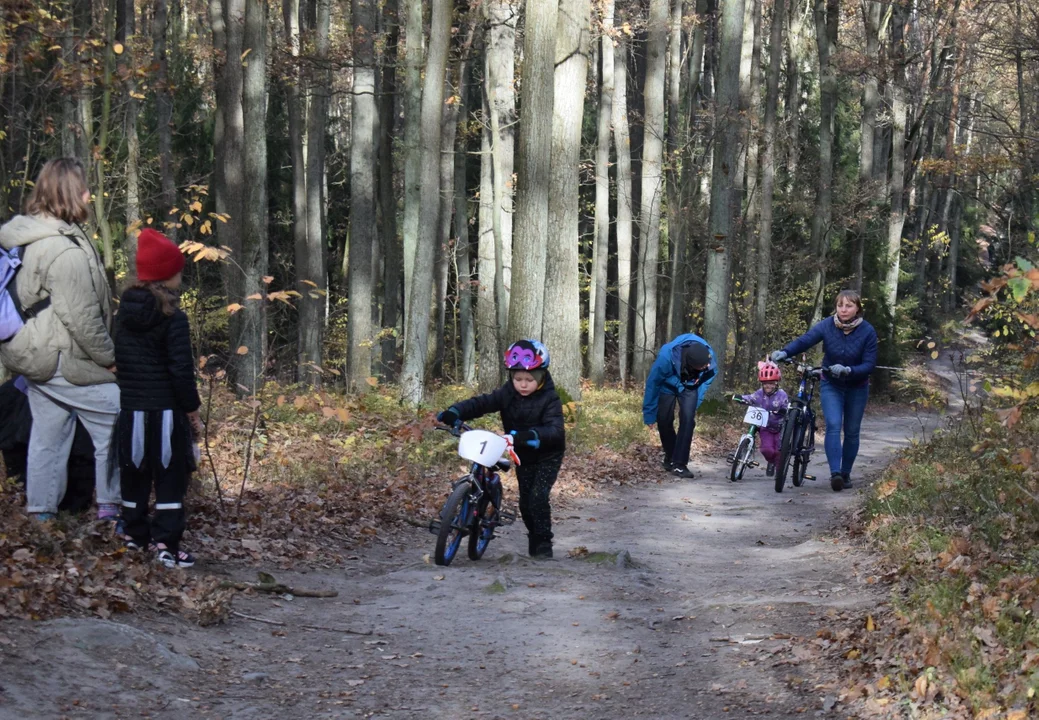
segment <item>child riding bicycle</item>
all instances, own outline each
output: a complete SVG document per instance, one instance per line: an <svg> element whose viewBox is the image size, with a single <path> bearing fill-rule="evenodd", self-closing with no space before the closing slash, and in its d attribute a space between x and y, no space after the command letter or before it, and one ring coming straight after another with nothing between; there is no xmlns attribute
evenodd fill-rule
<svg viewBox="0 0 1039 720"><path fill-rule="evenodd" d="M548 351L541 342L534 340L520 340L510 346L505 353L505 366L511 376L504 385L490 393L480 395L455 404L437 415L437 421L450 425L496 412L500 412L504 431L513 436L515 449L521 461L516 471L519 488L519 505L521 515L528 532L530 557L552 558L551 510L549 496L560 469L565 449L565 434L562 404L548 369L550 360Z"/></svg>
<svg viewBox="0 0 1039 720"><path fill-rule="evenodd" d="M779 386L781 371L777 364L770 361L758 362L758 377L761 387L753 393L741 396L743 401L769 412L768 425L760 429L760 450L767 463L766 475L771 478L775 471L775 465L779 458L782 423L782 414L778 411L787 409L789 402L788 396Z"/></svg>

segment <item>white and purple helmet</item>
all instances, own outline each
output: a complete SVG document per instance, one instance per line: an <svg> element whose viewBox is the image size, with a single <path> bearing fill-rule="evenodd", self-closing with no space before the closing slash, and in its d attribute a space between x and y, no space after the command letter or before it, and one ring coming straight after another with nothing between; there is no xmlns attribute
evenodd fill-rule
<svg viewBox="0 0 1039 720"><path fill-rule="evenodd" d="M550 362L549 352L543 344L536 340L523 339L511 344L504 354L504 362L507 370L522 370L526 371L537 370L547 370Z"/></svg>

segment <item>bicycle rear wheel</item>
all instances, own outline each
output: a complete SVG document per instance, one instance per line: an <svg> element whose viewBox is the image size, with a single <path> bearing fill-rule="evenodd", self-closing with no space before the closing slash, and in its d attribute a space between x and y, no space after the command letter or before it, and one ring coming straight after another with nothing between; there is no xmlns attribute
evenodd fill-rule
<svg viewBox="0 0 1039 720"><path fill-rule="evenodd" d="M440 515L440 526L435 546L434 559L436 565L445 566L450 564L456 554L462 539L469 531L469 526L471 518L469 499L470 483L466 480L457 484L442 509Z"/></svg>
<svg viewBox="0 0 1039 720"><path fill-rule="evenodd" d="M775 473L775 490L778 494L783 491L793 455L797 447L794 443L796 432L801 424L801 408L793 407L788 410L784 421L780 453Z"/></svg>
<svg viewBox="0 0 1039 720"><path fill-rule="evenodd" d="M742 438L735 453L734 454L730 472L730 481L735 482L741 480L752 455L754 442L752 437L748 435Z"/></svg>

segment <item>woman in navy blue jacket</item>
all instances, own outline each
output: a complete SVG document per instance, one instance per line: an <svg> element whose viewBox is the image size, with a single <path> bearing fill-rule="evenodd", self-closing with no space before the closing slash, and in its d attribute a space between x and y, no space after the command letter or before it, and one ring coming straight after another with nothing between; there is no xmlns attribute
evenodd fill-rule
<svg viewBox="0 0 1039 720"><path fill-rule="evenodd" d="M876 367L878 339L875 329L864 320L860 294L852 290L842 290L837 297L834 315L819 322L806 333L771 355L772 361L779 362L805 351L822 341L824 350L823 367L827 370L820 387L820 399L826 422L825 449L831 473L831 488L836 491L852 487L850 475L859 447L861 424L869 394L869 376ZM843 447L841 436L843 427Z"/></svg>

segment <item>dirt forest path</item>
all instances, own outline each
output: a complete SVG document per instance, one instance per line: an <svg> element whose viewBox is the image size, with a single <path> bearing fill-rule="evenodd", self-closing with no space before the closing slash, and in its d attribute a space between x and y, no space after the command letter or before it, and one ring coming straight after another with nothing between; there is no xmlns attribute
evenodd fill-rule
<svg viewBox="0 0 1039 720"><path fill-rule="evenodd" d="M237 614L225 625L202 629L173 616L134 617L118 623L87 619L7 626L0 648L0 718L467 718L688 718L833 716L833 690L797 644L836 613L870 608L883 600L883 590L867 582L869 558L837 534L839 516L858 502L862 479L878 472L922 427L919 417L907 413L866 415L855 491L830 491L821 446L810 471L821 479L777 495L762 469L750 470L742 483L730 483L722 461L702 460L692 481L625 487L556 512L556 560L535 562L526 557L522 524L507 527L479 563L460 556L449 569L427 564L434 537L419 529L407 530L391 544L377 543L350 556L347 569L277 574L279 582L340 592L334 599L238 596L233 605ZM254 580L253 569L227 570L237 579ZM582 546L590 552L582 558L567 557L567 550Z"/></svg>

